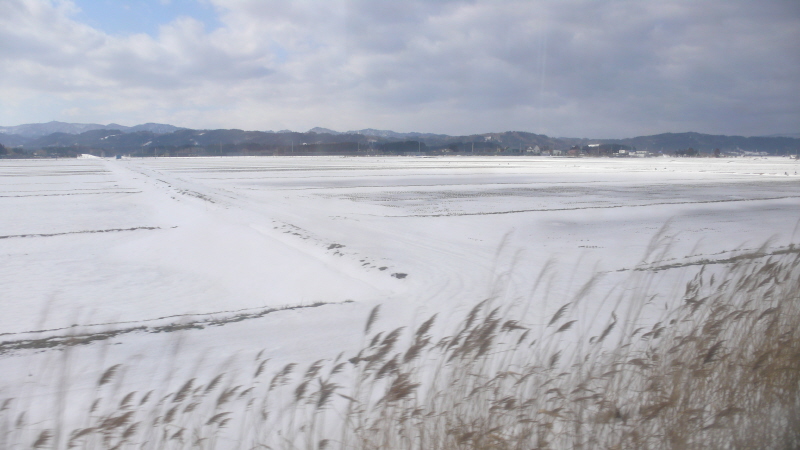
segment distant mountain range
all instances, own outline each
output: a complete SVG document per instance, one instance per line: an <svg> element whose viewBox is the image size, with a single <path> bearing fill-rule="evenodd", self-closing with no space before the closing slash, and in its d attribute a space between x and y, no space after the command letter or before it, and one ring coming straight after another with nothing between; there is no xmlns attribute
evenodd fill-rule
<svg viewBox="0 0 800 450"><path fill-rule="evenodd" d="M27 138L33 138L45 136L55 133L78 134L95 130L119 130L126 133L141 131L147 131L160 134L171 133L182 128L166 124L148 123L131 127L112 123L107 125L92 124L69 123L54 121L46 123L25 124L16 126L0 126L0 133L9 134L15 134Z"/></svg>
<svg viewBox="0 0 800 450"><path fill-rule="evenodd" d="M354 130L346 132L340 132L320 127L316 127L309 130L309 133L326 134L338 135L345 134L358 134L366 136L370 136L394 139L407 139L411 138L416 139L445 139L451 137L448 135L441 134L423 133L414 132L404 133L400 133L388 130L380 130L369 128L370 129Z"/></svg>
<svg viewBox="0 0 800 450"><path fill-rule="evenodd" d="M800 133L784 133L780 134L776 134L763 136L761 137L783 137L796 138L800 138Z"/></svg>
<svg viewBox="0 0 800 450"><path fill-rule="evenodd" d="M397 152L406 152L421 149L437 151L492 153L501 152L518 153L530 148L566 150L575 146L581 147L593 144L617 144L641 150L670 153L683 149L693 148L701 152L711 152L717 148L725 152L738 151L754 151L775 154L796 153L800 147L800 133L775 136L752 137L711 135L692 132L663 134L620 139L555 138L533 133L514 131L457 136L417 132L401 133L388 130L366 129L343 132L317 127L306 132L278 131L246 131L234 129L210 130L194 130L166 124L150 123L133 126L54 122L0 127L0 145L29 152L41 149L71 148L71 153L97 151L138 154L156 154L160 151L167 153L201 148L212 154L251 152L289 152L313 154L323 152L362 152L368 149Z"/></svg>

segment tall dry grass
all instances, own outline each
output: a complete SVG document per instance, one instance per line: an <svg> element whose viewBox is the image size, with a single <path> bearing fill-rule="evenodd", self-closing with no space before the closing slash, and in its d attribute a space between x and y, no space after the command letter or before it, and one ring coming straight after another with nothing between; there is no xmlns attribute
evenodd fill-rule
<svg viewBox="0 0 800 450"><path fill-rule="evenodd" d="M364 330L365 344L359 352L305 365L274 367L259 353L245 376L220 373L206 379L186 379L176 391L129 392L115 380L124 366L112 365L95 381L96 395L80 420L84 425L67 429L64 420L48 426L30 422L13 398L0 399L0 444L1 448L162 449L477 449L615 449L800 448L800 254L794 248L773 257L756 254L738 258L722 271L704 267L688 282L676 306L646 325L638 307L651 296L647 289L631 290L630 309L584 324L573 311L578 298L564 299L561 306L541 324L533 327L516 321L520 308L489 299L475 306L452 333L437 332L436 315L414 329L375 330L381 319L378 307L369 316ZM592 336L575 331L598 329Z"/></svg>

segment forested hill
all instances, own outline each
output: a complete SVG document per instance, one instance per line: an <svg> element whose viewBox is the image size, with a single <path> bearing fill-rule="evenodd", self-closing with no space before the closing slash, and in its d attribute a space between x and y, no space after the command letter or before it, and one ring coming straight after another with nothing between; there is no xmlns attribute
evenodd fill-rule
<svg viewBox="0 0 800 450"><path fill-rule="evenodd" d="M421 151L439 151L459 153L491 153L496 152L517 153L537 147L543 150L563 150L595 144L618 144L639 150L668 153L692 148L702 153L710 153L717 149L723 152L764 152L777 155L794 154L800 151L800 139L789 137L752 137L713 135L691 132L662 134L619 139L556 138L534 133L514 131L457 136L425 133L401 133L385 130L368 129L340 132L322 128L315 128L307 132L278 131L247 131L235 129L197 130L152 123L129 127L117 125L77 124L51 122L46 124L31 124L0 128L0 144L21 154L43 149L57 153L95 152L99 151L137 155L158 154L283 154L357 153L373 151L385 153L397 153Z"/></svg>
<svg viewBox="0 0 800 450"><path fill-rule="evenodd" d="M723 151L739 150L757 152L767 152L771 154L780 154L795 153L800 147L800 139L788 137L753 137L713 135L690 132L685 133L668 133L617 140L612 142L635 147L641 150L671 152L681 149L693 148L702 152L709 152L718 148Z"/></svg>

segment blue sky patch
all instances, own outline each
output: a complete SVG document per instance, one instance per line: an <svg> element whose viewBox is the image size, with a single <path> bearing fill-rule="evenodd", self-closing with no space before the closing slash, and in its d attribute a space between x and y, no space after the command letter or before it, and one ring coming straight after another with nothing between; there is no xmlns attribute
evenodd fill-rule
<svg viewBox="0 0 800 450"><path fill-rule="evenodd" d="M200 0L72 0L81 10L74 18L88 25L112 35L128 35L140 33L145 33L154 37L158 35L159 27L173 21L179 17L186 16L191 17L205 24L205 29L209 31L217 28L221 25L216 14L214 7L207 2Z"/></svg>

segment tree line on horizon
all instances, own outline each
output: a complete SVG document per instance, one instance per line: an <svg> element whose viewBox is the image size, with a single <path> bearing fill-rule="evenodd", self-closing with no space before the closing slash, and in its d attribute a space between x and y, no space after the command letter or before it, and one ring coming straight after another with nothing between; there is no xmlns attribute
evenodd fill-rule
<svg viewBox="0 0 800 450"><path fill-rule="evenodd" d="M538 134L516 131L459 136L408 133L391 136L377 136L354 133L300 132L267 132L234 130L201 130L181 129L165 133L146 131L129 132L113 129L98 129L76 134L58 132L34 138L0 133L1 157L72 157L86 153L98 156L129 155L135 157L158 156L257 155L320 155L331 154L352 155L443 154L510 155L547 153L554 150L564 154L577 148L580 154L593 155L592 148L611 149L614 154L620 149L635 149L671 155L692 150L698 155L727 154L754 152L772 155L796 155L800 150L800 139L785 137L759 137L719 136L696 133L673 133L622 139L598 139L554 138Z"/></svg>

